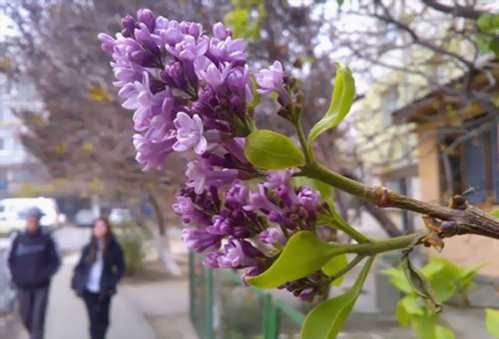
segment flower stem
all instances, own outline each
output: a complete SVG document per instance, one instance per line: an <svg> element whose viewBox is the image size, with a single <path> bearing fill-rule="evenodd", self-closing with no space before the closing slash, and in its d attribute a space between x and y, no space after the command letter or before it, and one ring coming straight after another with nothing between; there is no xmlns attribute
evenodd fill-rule
<svg viewBox="0 0 499 339"><path fill-rule="evenodd" d="M349 193L356 196L363 198L367 198L368 193L365 185L354 180L348 178L330 170L319 163L315 162L308 165L303 168L303 174L313 178L317 179Z"/></svg>
<svg viewBox="0 0 499 339"><path fill-rule="evenodd" d="M377 241L370 243L364 243L360 244L348 245L345 253L355 253L362 256L371 256L386 252L397 250L405 249L418 244L421 239L425 237L429 233L426 231L420 231L408 235Z"/></svg>
<svg viewBox="0 0 499 339"><path fill-rule="evenodd" d="M305 156L305 159L307 164L311 164L315 162L314 159L313 153L308 143L303 129L303 125L301 121L301 119L297 119L295 126L300 143Z"/></svg>
<svg viewBox="0 0 499 339"><path fill-rule="evenodd" d="M365 258L364 256L358 255L344 267L334 274L328 278L329 282L332 283L339 278L346 274Z"/></svg>
<svg viewBox="0 0 499 339"><path fill-rule="evenodd" d="M407 249L417 245L424 237L428 235L428 231L420 231L408 235L382 240L375 241L367 243L355 244L336 244L335 248L333 252L333 256L350 253L356 254L362 257L371 257L381 253L389 252L391 251Z"/></svg>
<svg viewBox="0 0 499 339"><path fill-rule="evenodd" d="M360 243L368 243L372 241L365 235L358 231L344 220L341 215L332 208L331 208L329 212L332 215L326 215L325 217L327 222L327 226L339 229L349 235L353 239Z"/></svg>

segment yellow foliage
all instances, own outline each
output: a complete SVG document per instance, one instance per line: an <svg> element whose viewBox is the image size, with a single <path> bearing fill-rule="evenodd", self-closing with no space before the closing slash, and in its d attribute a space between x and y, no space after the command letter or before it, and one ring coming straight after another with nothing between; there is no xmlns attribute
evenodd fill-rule
<svg viewBox="0 0 499 339"><path fill-rule="evenodd" d="M92 86L89 91L89 96L90 100L98 102L112 101L113 100L112 96L106 89L99 85L95 85L97 86Z"/></svg>
<svg viewBox="0 0 499 339"><path fill-rule="evenodd" d="M93 153L94 148L93 144L86 142L88 143L84 143L81 147L81 150L85 153L89 155Z"/></svg>
<svg viewBox="0 0 499 339"><path fill-rule="evenodd" d="M36 195L36 190L33 185L26 183L25 184L21 184L20 188L14 193L14 196L21 197L32 197Z"/></svg>
<svg viewBox="0 0 499 339"><path fill-rule="evenodd" d="M51 182L44 184L36 185L29 183L22 183L19 189L14 192L14 196L19 197L28 197L45 196L50 195L57 191L57 188L55 182Z"/></svg>
<svg viewBox="0 0 499 339"><path fill-rule="evenodd" d="M67 153L68 153L68 145L63 143L62 144L56 145L54 148L55 153L59 155L63 155Z"/></svg>
<svg viewBox="0 0 499 339"><path fill-rule="evenodd" d="M45 122L42 116L36 115L34 115L30 117L30 122L35 125L40 126L44 124Z"/></svg>
<svg viewBox="0 0 499 339"><path fill-rule="evenodd" d="M103 190L103 186L101 181L97 178L93 178L89 183L89 190L92 192L96 192L94 193L100 192Z"/></svg>
<svg viewBox="0 0 499 339"><path fill-rule="evenodd" d="M12 67L12 61L8 58L5 57L5 58L0 59L0 71L9 71Z"/></svg>

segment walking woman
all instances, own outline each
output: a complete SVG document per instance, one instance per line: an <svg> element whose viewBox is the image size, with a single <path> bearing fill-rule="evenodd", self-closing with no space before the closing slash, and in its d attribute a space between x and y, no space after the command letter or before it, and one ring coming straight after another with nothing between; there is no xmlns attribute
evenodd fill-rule
<svg viewBox="0 0 499 339"><path fill-rule="evenodd" d="M109 319L111 299L116 291L116 287L123 275L125 266L122 249L112 233L111 227L107 219L100 217L94 223L90 243L83 248L79 262L75 268L72 283L72 287L78 296L82 297L85 303L88 315L90 326L90 339L105 339L106 333L110 323Z"/></svg>

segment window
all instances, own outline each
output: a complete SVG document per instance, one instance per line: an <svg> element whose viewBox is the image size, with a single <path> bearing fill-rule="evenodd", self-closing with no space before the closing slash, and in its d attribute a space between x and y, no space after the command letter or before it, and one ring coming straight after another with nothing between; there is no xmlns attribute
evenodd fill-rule
<svg viewBox="0 0 499 339"><path fill-rule="evenodd" d="M482 203L488 200L499 201L499 165L498 160L499 144L498 139L499 119L489 115L485 115L467 122L466 121L465 128L468 132L463 134L444 138L442 141L445 149L447 145L447 151L443 152L441 158L442 192L446 193L443 198L446 199L452 195L467 192L466 197L470 202L475 204Z"/></svg>

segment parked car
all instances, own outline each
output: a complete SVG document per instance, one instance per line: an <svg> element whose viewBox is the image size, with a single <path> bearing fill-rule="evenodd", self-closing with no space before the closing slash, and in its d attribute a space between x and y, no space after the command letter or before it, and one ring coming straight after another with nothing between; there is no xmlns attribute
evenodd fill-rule
<svg viewBox="0 0 499 339"><path fill-rule="evenodd" d="M0 233L5 234L10 234L24 229L26 222L26 217L25 212L32 207L38 207L44 214L40 221L41 226L48 229L52 229L60 225L62 219L64 219L64 216L59 214L55 199L42 197L36 198L9 198L0 200Z"/></svg>
<svg viewBox="0 0 499 339"><path fill-rule="evenodd" d="M74 222L77 226L84 227L90 227L94 224L93 223L96 218L95 214L92 210L88 209L80 209L76 214L74 218Z"/></svg>
<svg viewBox="0 0 499 339"><path fill-rule="evenodd" d="M120 224L130 222L134 221L133 220L132 214L129 209L121 208L113 208L110 213L109 216L109 221L114 224Z"/></svg>

